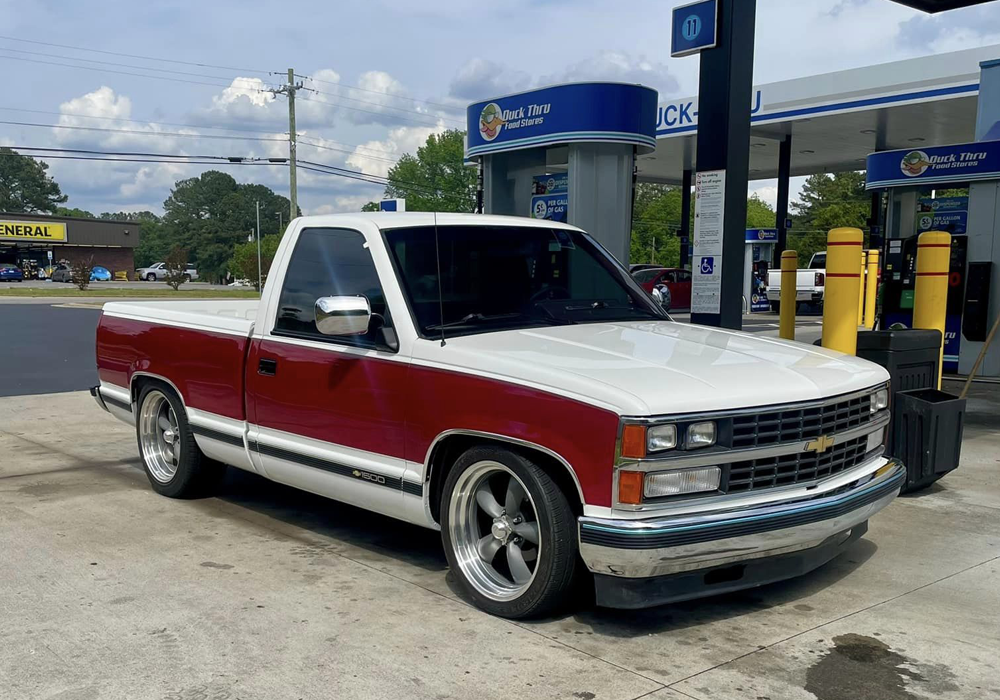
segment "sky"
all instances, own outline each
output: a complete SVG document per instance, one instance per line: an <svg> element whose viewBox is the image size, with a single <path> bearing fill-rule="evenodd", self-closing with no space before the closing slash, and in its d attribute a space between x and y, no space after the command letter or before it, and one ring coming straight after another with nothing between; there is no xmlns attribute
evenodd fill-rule
<svg viewBox="0 0 1000 700"><path fill-rule="evenodd" d="M30 0L0 0L0 61L8 88L0 106L0 144L16 147L59 148L144 153L263 158L287 156L287 101L268 91L283 85L292 66L304 87L297 101L298 158L381 177L403 153L412 153L431 133L464 126L464 107L471 102L540 85L577 80L610 80L642 83L658 89L661 100L697 94L698 57L669 58L670 7L687 0L510 0L495 4L449 0L410 4L394 0L267 2L259 0ZM1000 42L1000 2L930 16L885 0L757 0L754 83L764 83ZM287 168L280 166L121 162L48 159L49 171L69 197L66 206L98 212L151 210L160 214L175 182L214 167L229 172L239 181L264 184L288 196ZM356 210L382 194L382 187L347 178L299 170L299 204L306 215ZM752 181L750 190L774 204L775 181ZM793 199L803 179L793 179Z"/></svg>

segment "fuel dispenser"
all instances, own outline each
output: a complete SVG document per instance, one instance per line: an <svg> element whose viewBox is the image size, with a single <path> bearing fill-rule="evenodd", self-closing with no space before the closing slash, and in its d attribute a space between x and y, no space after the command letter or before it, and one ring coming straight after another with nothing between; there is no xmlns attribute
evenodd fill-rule
<svg viewBox="0 0 1000 700"><path fill-rule="evenodd" d="M881 328L886 329L895 326L912 327L915 283L916 277L917 235L903 239L892 239L888 242L883 279ZM944 358L943 370L947 373L957 373L962 332L963 313L966 305L966 280L968 239L967 235L953 235L952 240L948 279L947 313L945 323Z"/></svg>
<svg viewBox="0 0 1000 700"><path fill-rule="evenodd" d="M770 310L770 305L766 296L766 285L768 274L769 264L773 256L773 246L777 244L778 236L777 228L763 228L759 229L746 229L745 236L745 249L743 294L748 312L761 312Z"/></svg>

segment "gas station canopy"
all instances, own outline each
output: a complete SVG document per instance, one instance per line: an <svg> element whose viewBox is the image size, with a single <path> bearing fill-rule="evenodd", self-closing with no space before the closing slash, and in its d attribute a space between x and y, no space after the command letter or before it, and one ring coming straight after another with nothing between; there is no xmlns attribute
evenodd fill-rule
<svg viewBox="0 0 1000 700"><path fill-rule="evenodd" d="M752 92L750 174L752 180L778 177L778 144L787 136L791 136L791 176L864 169L866 156L874 151L973 141L975 133L980 62L1000 58L1000 44L755 86ZM683 98L659 103L657 113L657 151L637 158L639 180L680 185L684 170L695 169L698 98Z"/></svg>

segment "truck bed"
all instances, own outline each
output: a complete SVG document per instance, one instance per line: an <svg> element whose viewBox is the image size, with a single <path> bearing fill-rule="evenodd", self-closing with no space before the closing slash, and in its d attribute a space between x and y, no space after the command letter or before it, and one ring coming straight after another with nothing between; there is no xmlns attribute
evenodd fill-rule
<svg viewBox="0 0 1000 700"><path fill-rule="evenodd" d="M98 371L102 386L120 390L132 390L135 376L152 375L165 378L180 391L188 407L240 421L244 420L244 363L259 301L255 300L231 300L202 301L130 302L106 304L97 329Z"/></svg>

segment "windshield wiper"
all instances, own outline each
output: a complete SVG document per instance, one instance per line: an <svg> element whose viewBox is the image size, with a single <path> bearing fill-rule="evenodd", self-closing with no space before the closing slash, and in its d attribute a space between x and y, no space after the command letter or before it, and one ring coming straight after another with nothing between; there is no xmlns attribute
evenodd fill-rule
<svg viewBox="0 0 1000 700"><path fill-rule="evenodd" d="M474 322L486 322L520 317L524 315L519 313L493 314L489 315L476 312L470 313L460 319L442 324L435 324L426 326L424 330L438 330L457 326L468 325Z"/></svg>

